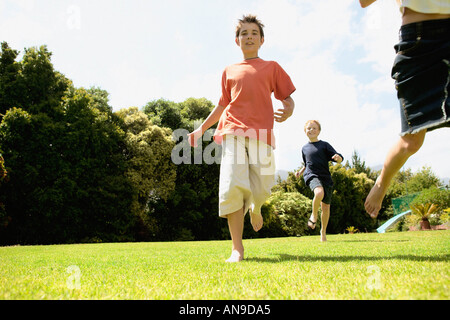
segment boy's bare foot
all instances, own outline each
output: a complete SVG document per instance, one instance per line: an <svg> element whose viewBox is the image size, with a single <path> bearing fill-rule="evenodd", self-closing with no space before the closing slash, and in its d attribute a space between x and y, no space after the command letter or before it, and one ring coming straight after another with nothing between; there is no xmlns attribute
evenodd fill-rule
<svg viewBox="0 0 450 320"><path fill-rule="evenodd" d="M365 203L365 207L366 211L371 217L375 219L378 215L381 208L381 205L385 194L380 186L377 181L369 193L369 194L366 199Z"/></svg>
<svg viewBox="0 0 450 320"><path fill-rule="evenodd" d="M321 232L321 242L327 242L326 234L322 234Z"/></svg>
<svg viewBox="0 0 450 320"><path fill-rule="evenodd" d="M250 218L253 229L257 232L262 228L263 224L263 218L261 214L262 213L255 214L251 209L250 212Z"/></svg>
<svg viewBox="0 0 450 320"><path fill-rule="evenodd" d="M235 250L233 250L230 257L224 262L230 263L234 263L239 262L243 260L243 251L241 254L239 251Z"/></svg>

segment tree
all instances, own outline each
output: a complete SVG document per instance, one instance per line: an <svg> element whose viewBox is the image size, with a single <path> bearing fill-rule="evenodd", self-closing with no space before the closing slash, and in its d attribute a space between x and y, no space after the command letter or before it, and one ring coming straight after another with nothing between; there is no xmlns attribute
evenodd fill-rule
<svg viewBox="0 0 450 320"><path fill-rule="evenodd" d="M174 143L171 138L171 130L152 125L147 115L140 111L135 107L120 110L116 113L123 121L123 126L126 133L126 150L127 165L126 175L137 191L133 197L132 209L139 222L138 235L140 240L149 240L154 224L150 218L145 212L148 207L150 200L156 201L160 199L166 200L175 187L176 170L175 166L171 161L171 153Z"/></svg>
<svg viewBox="0 0 450 320"><path fill-rule="evenodd" d="M49 117L53 118L62 116L62 99L66 93L66 90L73 85L65 76L55 70L51 61L51 54L45 45L38 48L34 47L25 49L25 53L20 64L20 71L16 82L21 90L20 94L21 98L21 107L28 112L32 114L42 113L46 113Z"/></svg>
<svg viewBox="0 0 450 320"><path fill-rule="evenodd" d="M4 113L0 127L0 143L10 179L8 186L0 185L1 193L10 222L0 234L0 243L20 243L25 244L85 241L128 241L161 237L165 239L194 238L215 238L221 231L221 220L217 218L218 165L182 165L177 167L177 190L175 190L175 167L170 156L175 143L171 138L171 130L192 127L195 120L208 114L213 105L205 99L189 99L179 104L161 99L145 106L148 116L132 108L116 115L108 103L108 93L100 88L74 88L71 82L53 68L51 55L46 46L26 49L22 61L16 62L18 52L10 49L5 42L2 46L0 73L1 106Z"/></svg>
<svg viewBox="0 0 450 320"><path fill-rule="evenodd" d="M205 98L196 99L194 98L189 98L180 104L181 109L180 114L184 120L183 127L190 130L193 130L193 123L188 123L197 120L199 121L207 118L214 106L210 101Z"/></svg>
<svg viewBox="0 0 450 320"><path fill-rule="evenodd" d="M23 103L23 97L22 95L24 91L23 83L20 79L21 64L15 61L19 53L19 52L10 48L6 42L1 42L0 65L0 120L3 117L7 110L13 107L22 107Z"/></svg>
<svg viewBox="0 0 450 320"><path fill-rule="evenodd" d="M362 173L366 173L367 177L375 181L376 180L377 172L366 166L366 164L364 160L362 160L359 154L355 149L352 154L351 161L351 165L350 165L347 160L345 167L354 169L356 174Z"/></svg>
<svg viewBox="0 0 450 320"><path fill-rule="evenodd" d="M431 167L423 166L419 171L412 175L412 176L407 182L406 188L408 193L412 193L419 192L426 189L433 187L439 187L442 183L439 179L433 171L432 173Z"/></svg>
<svg viewBox="0 0 450 320"><path fill-rule="evenodd" d="M123 174L126 169L126 160L123 155L124 145L124 134L111 115L105 114L97 109L92 96L83 89L72 89L61 103L62 118L57 120L43 112L31 114L24 110L16 108L8 110L0 126L0 139L10 174L10 181L7 188L1 188L6 197L5 206L11 221L0 240L7 243L53 243L97 240L114 241L132 240L132 229L134 225L134 219L130 212L130 208L133 188Z"/></svg>
<svg viewBox="0 0 450 320"><path fill-rule="evenodd" d="M130 241L134 239L133 231L136 221L131 208L133 194L137 191L124 173L128 167L127 159L124 153L126 149L125 134L121 127L121 120L112 114L111 108L104 108L98 99L105 93L95 89L93 94L84 89L77 89L70 92L64 101L65 116L63 121L66 128L60 148L68 170L65 178L73 182L73 189L68 191L75 193L72 197L73 201L68 206L78 212L76 216L80 221L81 231L76 234L78 239L90 241L90 239L100 239L104 241Z"/></svg>
<svg viewBox="0 0 450 320"><path fill-rule="evenodd" d="M169 129L175 130L180 128L185 127L183 123L181 114L180 113L180 106L173 102L162 99L158 99L160 100L155 100L148 103L144 106L143 111L149 118L152 123L160 127L171 128Z"/></svg>
<svg viewBox="0 0 450 320"><path fill-rule="evenodd" d="M7 171L4 164L4 159L0 152L0 184L4 182L6 179L7 175Z"/></svg>
<svg viewBox="0 0 450 320"><path fill-rule="evenodd" d="M218 190L220 166L216 163L208 164L203 161L199 164L194 164L194 151L189 147L190 152L188 156L190 163L181 163L176 166L176 177L175 188L168 198L153 201L149 207L149 216L155 222L154 239L161 240L207 240L228 237L228 233L223 230L226 226L226 220L218 218ZM186 134L193 129L195 121L201 122L213 109L213 104L204 98L200 99L190 98L183 102L179 103L163 100L149 102L143 109L153 123L163 127L167 127L173 130L184 129L184 135L180 139L187 139ZM203 141L203 149L213 141ZM181 142L175 140L176 144Z"/></svg>
<svg viewBox="0 0 450 320"><path fill-rule="evenodd" d="M8 225L10 218L7 214L5 210L3 195L0 195L0 231ZM7 172L6 168L4 164L4 159L0 152L0 186L4 183L6 182L7 176Z"/></svg>
<svg viewBox="0 0 450 320"><path fill-rule="evenodd" d="M93 110L95 110L100 114L104 114L102 115L114 117L112 108L109 104L109 93L105 90L100 89L102 88L96 87L92 87L86 90L86 91L92 99L90 103L91 106Z"/></svg>
<svg viewBox="0 0 450 320"><path fill-rule="evenodd" d="M125 135L119 124L118 118L113 115L108 105L107 92L96 88L87 90L74 88L71 82L53 68L51 54L45 46L26 49L22 61L16 62L17 52L9 48L6 43L2 43L2 54L0 58L0 73L1 107L5 113L0 124L0 144L7 167L9 182L0 186L4 209L7 213L8 223L0 233L0 242L9 244L62 243L94 239L108 241L134 240L133 231L135 220L130 210L132 196L134 188L123 173L127 167L125 155Z"/></svg>

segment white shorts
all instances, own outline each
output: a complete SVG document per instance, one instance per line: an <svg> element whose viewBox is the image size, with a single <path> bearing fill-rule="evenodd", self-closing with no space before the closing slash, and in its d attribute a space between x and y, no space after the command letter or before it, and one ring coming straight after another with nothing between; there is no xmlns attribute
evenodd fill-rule
<svg viewBox="0 0 450 320"><path fill-rule="evenodd" d="M261 207L270 195L271 189L275 184L275 164L273 152L273 148L263 142L247 137L232 135L225 135L222 144L222 154L220 171L219 194L219 216L224 217L229 214L235 212L244 207L244 213L245 215L250 207L254 213L260 213Z"/></svg>

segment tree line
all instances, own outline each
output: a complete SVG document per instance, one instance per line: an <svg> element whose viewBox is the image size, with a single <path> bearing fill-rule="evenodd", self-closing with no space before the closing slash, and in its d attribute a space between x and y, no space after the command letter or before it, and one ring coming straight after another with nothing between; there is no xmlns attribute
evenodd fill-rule
<svg viewBox="0 0 450 320"><path fill-rule="evenodd" d="M206 99L191 98L179 103L162 99L151 101L141 108L131 107L114 112L109 104L107 91L94 87L88 89L75 87L65 75L55 70L51 62L51 52L44 46L25 49L22 59L18 60L19 53L3 41L1 45L0 63L0 244L37 244L91 242L197 240L228 239L226 220L217 217L219 164L196 163L191 152L192 162L175 165L171 158L174 147L181 141L173 139L176 129L192 131L196 123L203 121L215 106ZM376 226L374 221L364 214L363 201L378 174L367 167L355 151L351 164L331 166L335 187L329 229L329 233L342 233L350 224L361 230L372 231ZM258 234L246 226L245 237L285 236L310 234L317 231L307 230L306 223L310 210L312 194L301 179L296 179L291 171L286 181L279 180L263 209L265 227ZM420 188L440 183L429 167L416 174L401 172L384 202L381 217L389 215L390 199L403 193L401 180L416 181ZM220 152L219 146L214 152Z"/></svg>

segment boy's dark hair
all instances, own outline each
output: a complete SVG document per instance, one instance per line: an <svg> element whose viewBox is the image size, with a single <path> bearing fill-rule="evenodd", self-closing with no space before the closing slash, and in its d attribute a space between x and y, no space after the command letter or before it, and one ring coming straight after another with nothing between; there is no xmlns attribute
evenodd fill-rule
<svg viewBox="0 0 450 320"><path fill-rule="evenodd" d="M244 15L243 18L238 20L238 24L236 27L236 38L239 37L240 32L242 27L242 24L247 23L254 23L258 25L261 37L264 37L264 30L263 32L264 24L254 15Z"/></svg>

